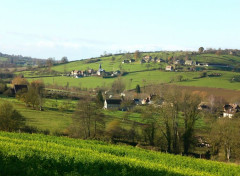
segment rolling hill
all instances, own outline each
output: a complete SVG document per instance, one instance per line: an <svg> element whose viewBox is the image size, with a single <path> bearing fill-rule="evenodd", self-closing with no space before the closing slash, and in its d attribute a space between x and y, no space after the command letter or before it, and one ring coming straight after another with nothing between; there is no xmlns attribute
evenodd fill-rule
<svg viewBox="0 0 240 176"><path fill-rule="evenodd" d="M203 63L226 65L224 68L204 67L198 67L201 69L206 69L207 74L220 73L221 77L212 77L198 78L201 72L197 71L188 71L186 66L178 66L180 69L176 72L166 72L164 67L168 64L164 62L159 63L153 62L141 64L139 60L135 62L122 64L122 61L127 57L124 55L116 55L84 60L69 62L69 63L57 65L52 67L53 70L59 73L69 73L73 70L83 70L92 69L97 70L101 62L103 68L107 71L112 71L121 70L128 73L121 77L125 81L127 89L135 88L138 83L141 87L146 85L163 83L176 84L184 86L210 87L215 88L221 88L235 90L240 90L240 83L231 81L234 76L240 74L237 72L233 72L232 69L240 64L240 57L238 56L209 54L195 54L187 56L192 60ZM51 85L66 86L67 84L71 87L91 88L102 87L110 87L113 82L116 78L106 78L91 76L93 77L86 77L78 79L75 79L71 77L61 76L44 76L46 77L39 76L38 71L33 71L23 72L24 75L31 80L34 79L43 79L45 83ZM166 60L170 57L175 58L184 59L186 56L186 52L161 52L157 53L142 53L142 56L149 55L153 58L156 57ZM179 76L183 77L181 81L177 80ZM133 54L129 56L133 58ZM225 71L230 70L232 71Z"/></svg>

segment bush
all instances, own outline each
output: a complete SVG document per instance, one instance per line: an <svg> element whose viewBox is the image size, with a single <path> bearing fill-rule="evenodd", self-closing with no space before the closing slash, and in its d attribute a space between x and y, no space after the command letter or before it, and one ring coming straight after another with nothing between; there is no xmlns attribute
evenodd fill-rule
<svg viewBox="0 0 240 176"><path fill-rule="evenodd" d="M0 83L0 94L3 94L7 89L7 88L6 84L2 83Z"/></svg>
<svg viewBox="0 0 240 176"><path fill-rule="evenodd" d="M14 94L12 89L10 88L9 88L2 94L8 97L14 97Z"/></svg>
<svg viewBox="0 0 240 176"><path fill-rule="evenodd" d="M203 78L207 76L207 72L203 71L205 72L201 72L199 75L200 78Z"/></svg>
<svg viewBox="0 0 240 176"><path fill-rule="evenodd" d="M240 82L240 75L237 75L233 77L231 81L236 82Z"/></svg>
<svg viewBox="0 0 240 176"><path fill-rule="evenodd" d="M25 126L25 119L18 111L13 108L13 105L6 101L2 102L4 103L0 103L0 130L5 131L15 131L21 129L21 127Z"/></svg>

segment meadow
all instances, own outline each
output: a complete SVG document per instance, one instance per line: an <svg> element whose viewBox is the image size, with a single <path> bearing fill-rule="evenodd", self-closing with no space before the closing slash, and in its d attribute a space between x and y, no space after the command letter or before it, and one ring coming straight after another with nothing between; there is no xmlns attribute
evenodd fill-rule
<svg viewBox="0 0 240 176"><path fill-rule="evenodd" d="M120 63L125 59L124 55L118 55L116 56L100 57L101 60L97 62L91 63L86 63L86 60L81 60L59 65L52 68L54 71L61 72L65 72L65 71L69 72L73 70L84 70L94 68L92 69L97 70L99 68L99 64L101 63L103 68L107 71L112 71L119 70L120 68L128 72L131 72L148 70L149 68L154 69L162 68L164 69L166 65L166 63L147 63L141 64L139 60L136 61L136 62L125 64ZM202 54L200 55L189 55L189 59L190 58L194 61L200 62L201 63L222 64L233 66L235 66L240 63L240 57L238 56L226 55L221 55L219 56L215 54ZM180 57L185 58L186 53L182 52L160 52L158 53L143 53L141 54L142 56L149 55L153 57L151 58L157 57L167 61L168 57ZM116 60L112 60L112 57L116 58L114 59Z"/></svg>
<svg viewBox="0 0 240 176"><path fill-rule="evenodd" d="M0 137L1 141L0 146L0 169L2 175L22 175L26 176L31 175L105 175L103 176L112 175L124 175L128 176L141 175L177 175L181 176L186 175L200 175L204 176L209 175L239 175L240 171L240 166L232 164L223 163L169 154L141 149L136 147L112 145L104 142L89 140L80 140L63 137L58 137L35 134L13 133L0 132Z"/></svg>
<svg viewBox="0 0 240 176"><path fill-rule="evenodd" d="M137 61L132 63L122 64L122 62L124 59L122 55L118 55L120 56L114 56L116 60L112 61L112 56L104 57L99 58L102 60L92 63L86 63L86 60L75 61L65 64L63 64L52 67L52 70L59 72L66 72L64 71L70 72L73 70L84 70L91 69L98 70L100 62L102 64L102 68L106 70L107 71L114 71L119 70L121 69L126 71L129 72L141 71L150 69L164 68L164 65L166 64L154 63L149 63L149 68L148 68L146 63L142 65L138 59Z"/></svg>
<svg viewBox="0 0 240 176"><path fill-rule="evenodd" d="M46 131L46 130L50 132L50 134L52 134L56 132L62 132L67 128L68 128L72 121L71 117L75 108L76 101L71 101L71 105L68 111L60 111L58 107L64 104L69 103L67 100L59 100L47 99L45 100L44 109L43 111L36 110L29 107L26 107L25 104L18 100L14 98L5 97L1 96L0 101L4 101L5 100L11 102L16 110L17 110L25 117L26 121L26 125L37 128L39 130Z"/></svg>
<svg viewBox="0 0 240 176"><path fill-rule="evenodd" d="M192 57L193 60L203 63L220 64L224 64L232 66L237 66L235 65L240 64L240 58L239 56L225 55L206 54L200 54L202 55L197 55Z"/></svg>
<svg viewBox="0 0 240 176"><path fill-rule="evenodd" d="M121 77L124 81L126 85L126 89L134 89L138 83L142 87L153 84L157 84L166 83L187 86L205 87L220 88L234 90L240 90L240 82L231 82L232 77L239 74L239 73L227 71L209 71L206 73L210 74L214 72L220 73L223 75L219 77L212 77L198 78L201 72L169 72L157 70L149 71L133 72ZM117 78L108 78L96 77L92 76L92 77L75 78L63 76L56 76L54 77L48 77L30 78L27 80L31 81L35 79L39 79L43 80L46 85L51 85L66 86L67 84L71 87L92 88L101 87L105 87L110 88L112 84ZM182 81L176 81L178 75L182 75Z"/></svg>

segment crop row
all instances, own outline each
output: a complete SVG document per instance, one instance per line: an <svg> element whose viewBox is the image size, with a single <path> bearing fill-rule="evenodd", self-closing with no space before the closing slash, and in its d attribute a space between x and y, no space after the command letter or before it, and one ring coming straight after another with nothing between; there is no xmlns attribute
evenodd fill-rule
<svg viewBox="0 0 240 176"><path fill-rule="evenodd" d="M150 151L132 147L124 146L110 145L106 143L97 141L69 139L70 138L39 135L21 134L0 132L0 170L3 175L68 175L66 174L75 175L238 175L240 172L240 167L233 164L228 164L179 156Z"/></svg>

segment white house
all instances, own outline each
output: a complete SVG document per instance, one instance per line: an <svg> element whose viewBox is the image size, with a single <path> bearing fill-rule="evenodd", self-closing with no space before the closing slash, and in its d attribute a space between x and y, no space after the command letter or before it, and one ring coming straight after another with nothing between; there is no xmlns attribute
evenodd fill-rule
<svg viewBox="0 0 240 176"><path fill-rule="evenodd" d="M104 107L102 108L107 109L119 109L121 105L122 100L120 99L106 99L104 103Z"/></svg>
<svg viewBox="0 0 240 176"><path fill-rule="evenodd" d="M168 71L172 71L173 69L173 67L171 66L166 66L165 70Z"/></svg>
<svg viewBox="0 0 240 176"><path fill-rule="evenodd" d="M231 118L235 115L233 114L240 112L240 108L239 105L235 104L227 104L223 106L223 117L226 117Z"/></svg>
<svg viewBox="0 0 240 176"><path fill-rule="evenodd" d="M191 60L186 60L185 63L185 65L196 65L196 62L195 62Z"/></svg>

